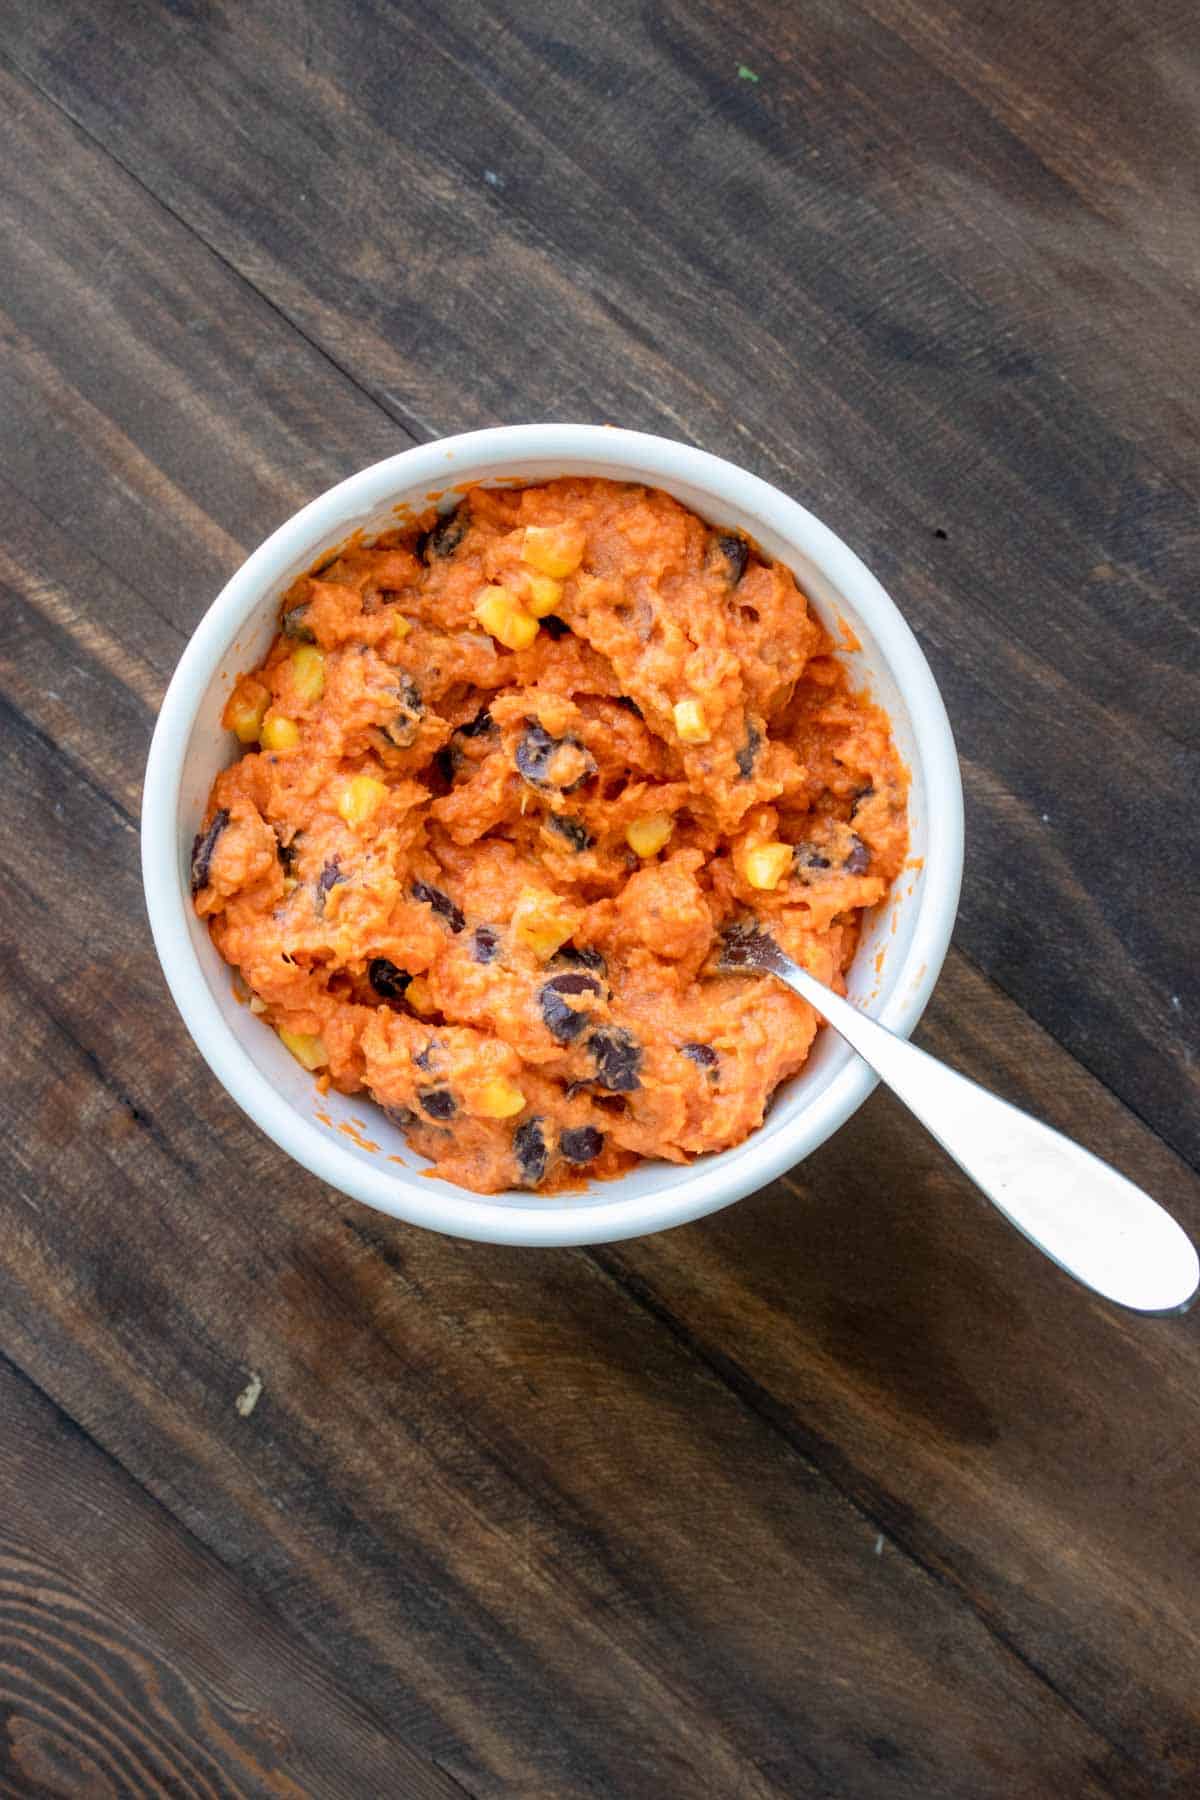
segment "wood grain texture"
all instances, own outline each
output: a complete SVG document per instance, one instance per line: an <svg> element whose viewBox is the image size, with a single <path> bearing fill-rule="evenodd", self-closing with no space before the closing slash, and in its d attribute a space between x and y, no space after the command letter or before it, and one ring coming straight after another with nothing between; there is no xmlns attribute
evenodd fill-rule
<svg viewBox="0 0 1200 1800"><path fill-rule="evenodd" d="M0 1790L28 1795L272 1795L294 1800L316 1792L359 1800L364 1794L402 1792L419 1800L452 1800L463 1792L445 1775L412 1755L384 1717L373 1717L328 1668L322 1666L175 1520L10 1365L0 1361L0 1475L6 1499L0 1557Z"/></svg>
<svg viewBox="0 0 1200 1800"><path fill-rule="evenodd" d="M421 435L506 417L595 417L685 435L779 480L842 530L895 591L929 648L961 740L972 828L959 940L999 983L1188 1156L1200 1155L1194 1027L1200 996L1186 925L1197 817L1197 621L1190 599L1200 475L1189 370L1200 352L1195 258L1156 248L1162 237L1193 243L1200 216L1185 148L1198 134L1186 102L1200 80L1200 32L1193 9L1159 3L1137 12L1079 0L1040 25L1031 2L973 26L940 6L692 7L401 7L384 0L171 6L75 3L28 11L10 37L20 67L373 395ZM1044 74L1046 32L1063 48L1056 78ZM1148 863L1162 904L1141 903Z"/></svg>
<svg viewBox="0 0 1200 1800"><path fill-rule="evenodd" d="M1194 1031L1197 410L1194 402L1197 22L1181 5L970 8L906 0L808 6L515 7L54 0L0 24L0 826L3 1094L0 1417L0 1791L578 1796L1188 1796L1200 1787L1200 1521L1191 1498L1200 1368L1194 1322L1130 1320L1084 1298L1001 1224L885 1096L792 1176L715 1220L595 1252L508 1252L407 1231L320 1187L258 1137L214 1084L169 1008L142 916L135 838L141 766L157 703L188 630L249 547L314 491L416 438L501 417L606 417L695 439L776 479L850 536L899 597L936 664L965 753L972 844L956 951L921 1030L928 1046L1114 1159L1200 1233ZM248 1418L235 1405L253 1374L263 1390Z"/></svg>

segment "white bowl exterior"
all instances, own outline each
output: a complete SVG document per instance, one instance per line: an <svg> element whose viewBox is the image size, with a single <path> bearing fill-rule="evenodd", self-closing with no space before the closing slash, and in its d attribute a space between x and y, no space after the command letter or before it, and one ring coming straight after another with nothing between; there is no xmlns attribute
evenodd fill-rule
<svg viewBox="0 0 1200 1800"><path fill-rule="evenodd" d="M273 636L280 598L293 580L357 530L368 538L397 524L397 509L424 510L431 494L471 482L524 484L566 475L602 476L660 487L713 524L743 529L792 571L835 638L844 620L861 646L843 654L859 683L886 709L910 775L910 863L869 923L848 978L849 994L889 1027L907 1035L917 1023L943 962L954 921L962 866L962 800L957 761L946 713L924 656L893 604L854 553L806 510L757 478L707 453L664 439L604 427L548 425L495 428L410 449L339 484L283 524L232 577L191 638L164 699L147 766L142 817L143 870L151 927L169 987L199 1049L234 1099L283 1149L332 1186L389 1214L445 1232L478 1240L537 1245L593 1243L635 1236L703 1216L758 1188L806 1156L850 1116L875 1084L869 1069L830 1030L820 1032L804 1070L780 1092L763 1127L742 1145L684 1166L647 1162L615 1181L593 1183L580 1193L534 1201L526 1191L479 1197L432 1175L366 1096L319 1095L312 1080L235 994L233 977L191 906L188 885L190 850L214 778L233 752L219 718L234 679L261 659Z"/></svg>

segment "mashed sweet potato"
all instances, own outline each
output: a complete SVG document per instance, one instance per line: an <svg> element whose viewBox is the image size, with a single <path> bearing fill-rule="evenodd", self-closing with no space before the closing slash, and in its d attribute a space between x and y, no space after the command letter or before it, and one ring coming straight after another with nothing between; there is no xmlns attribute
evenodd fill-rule
<svg viewBox="0 0 1200 1800"><path fill-rule="evenodd" d="M545 1191L622 1172L642 1156L676 1161L737 1144L760 1123L774 1089L804 1064L818 1023L810 1007L772 979L712 973L716 935L728 919L753 909L791 954L837 988L856 947L862 911L881 900L907 854L906 781L883 712L856 693L790 572L655 490L600 480L566 479L518 491L473 489L451 514L343 553L284 597L280 630L262 667L238 680L223 721L248 748L216 781L192 863L195 903L223 957L242 974L254 1007L302 1063L344 1093L369 1092L442 1176L482 1193L520 1185Z"/></svg>

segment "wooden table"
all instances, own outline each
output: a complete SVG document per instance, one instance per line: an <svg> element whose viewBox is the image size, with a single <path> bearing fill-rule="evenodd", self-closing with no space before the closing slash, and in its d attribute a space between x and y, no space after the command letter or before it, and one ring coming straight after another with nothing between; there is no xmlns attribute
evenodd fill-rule
<svg viewBox="0 0 1200 1800"><path fill-rule="evenodd" d="M887 1096L770 1190L690 1229L592 1251L516 1252L443 1240L380 1218L306 1177L248 1125L202 1065L166 996L144 921L135 838L142 764L157 704L189 631L246 551L316 491L412 441L501 419L604 419L683 437L740 461L808 503L859 549L906 610L940 679L963 755L969 847L957 943L919 1036L932 1050L1089 1142L1200 1230L1197 947L1200 17L1192 0L818 0L813 4L471 0L16 0L0 26L0 511L4 1189L0 1313L0 1786L5 1795L533 1797L1115 1797L1200 1794L1200 1542L1197 1321L1139 1320L1087 1298L1003 1226Z"/></svg>

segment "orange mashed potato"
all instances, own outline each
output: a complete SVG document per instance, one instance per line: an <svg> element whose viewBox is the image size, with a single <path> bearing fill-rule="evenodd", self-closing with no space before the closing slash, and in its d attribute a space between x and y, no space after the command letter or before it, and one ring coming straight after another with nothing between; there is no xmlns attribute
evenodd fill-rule
<svg viewBox="0 0 1200 1800"><path fill-rule="evenodd" d="M737 1144L760 1124L775 1088L804 1065L818 1022L811 1008L772 978L713 972L721 926L753 911L793 956L839 990L866 910L881 900L907 855L906 780L884 713L856 692L790 572L655 490L603 480L565 479L516 491L471 490L453 513L344 551L285 595L279 632L261 668L238 679L223 718L247 749L215 782L193 858L193 894L221 954L245 979L252 1007L325 1087L371 1094L440 1175L479 1193L519 1186L549 1191L620 1173L643 1157L683 1161Z"/></svg>

